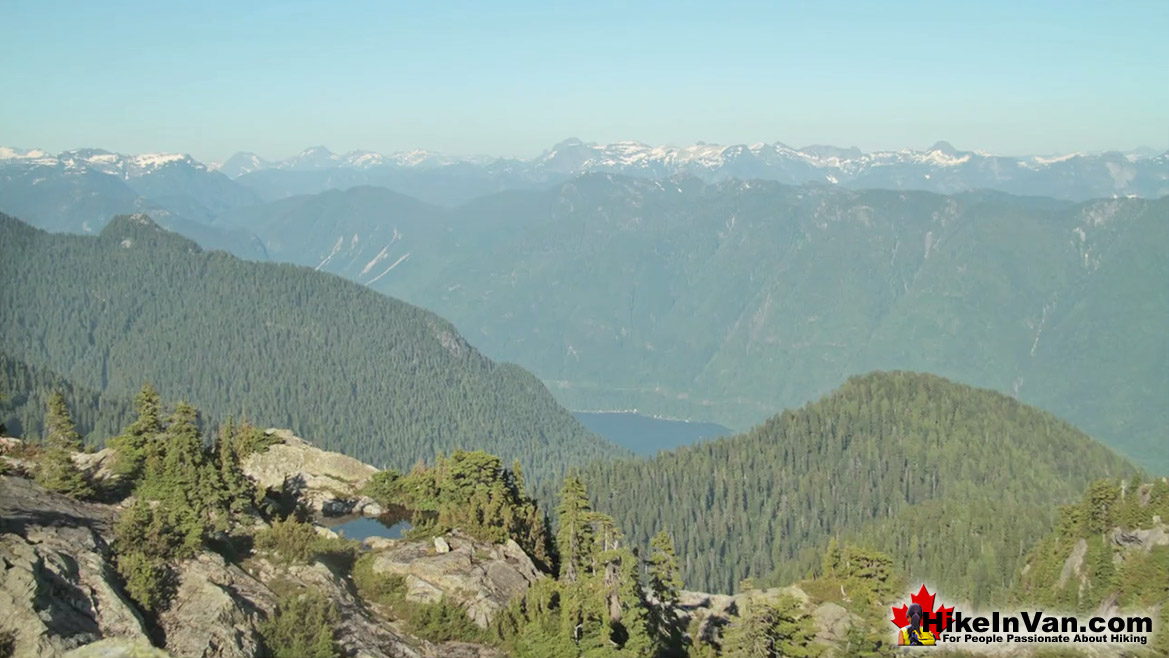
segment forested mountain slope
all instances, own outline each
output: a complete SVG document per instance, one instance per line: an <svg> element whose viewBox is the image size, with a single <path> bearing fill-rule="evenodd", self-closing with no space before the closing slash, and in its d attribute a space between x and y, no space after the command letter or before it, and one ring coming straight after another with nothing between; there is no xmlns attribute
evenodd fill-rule
<svg viewBox="0 0 1169 658"><path fill-rule="evenodd" d="M625 453L584 428L553 400L539 380L515 365L492 363L468 344L449 323L428 312L341 279L295 266L249 263L220 252L203 253L195 243L161 229L143 216L119 217L95 237L49 235L3 215L1 222L0 348L34 367L52 369L78 384L109 394L129 396L147 381L169 398L186 398L217 418L245 411L256 424L290 427L314 438L322 448L340 451L380 466L402 467L458 447L488 448L509 461L516 457L537 476L558 472L564 465Z"/></svg>
<svg viewBox="0 0 1169 658"><path fill-rule="evenodd" d="M611 514L638 544L646 545L652 533L664 528L673 535L687 584L711 591L731 591L744 578L798 579L815 566L826 541L833 536L866 538L889 549L914 578L926 577L950 591L972 594L981 558L1011 575L1034 542L1050 528L1055 505L1075 498L1095 478L1133 475L1135 467L1075 428L1049 414L992 391L977 389L925 374L890 372L856 376L835 392L800 409L781 413L747 434L691 446L653 458L593 464L580 471L599 510Z"/></svg>
<svg viewBox="0 0 1169 658"><path fill-rule="evenodd" d="M76 385L54 372L30 366L0 351L0 424L6 428L4 435L21 437L27 440L44 436L45 411L50 397L55 392L61 393L69 407L76 410L74 417L79 434L92 446L114 436L132 419L134 410L131 398L104 394L85 387Z"/></svg>

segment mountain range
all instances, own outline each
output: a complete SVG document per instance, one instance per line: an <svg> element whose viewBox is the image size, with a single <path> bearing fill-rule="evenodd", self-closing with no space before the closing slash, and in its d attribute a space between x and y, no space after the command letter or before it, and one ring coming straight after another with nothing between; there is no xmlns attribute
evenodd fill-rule
<svg viewBox="0 0 1169 658"><path fill-rule="evenodd" d="M712 421L744 430L781 408L797 406L831 390L857 372L893 369L924 370L1013 395L1064 417L1152 469L1169 469L1163 437L1169 418L1161 401L1169 397L1169 300L1165 254L1169 247L1169 198L1105 200L1081 203L982 192L945 196L922 192L856 191L824 185L793 187L767 181L706 183L696 178L652 180L593 173L548 190L509 191L449 210L380 188L366 187L291 198L223 215L216 226L256 232L272 258L332 272L448 316L486 354L525 365L543 379L562 403L576 410L632 408L660 416Z"/></svg>
<svg viewBox="0 0 1169 658"><path fill-rule="evenodd" d="M290 158L273 162L253 153L238 153L222 163L204 165L183 154L118 155L95 149L83 149L52 155L44 151L0 147L0 167L42 167L91 170L118 176L129 181L164 171L188 170L219 173L266 200L362 185L382 185L439 204L454 205L489 192L559 183L586 173L609 173L654 178L688 175L712 182L730 179L769 180L790 184L821 183L848 187L930 191L946 193L985 189L1074 200L1123 196L1158 197L1169 193L1169 154L1147 151L1011 156L960 150L942 140L926 150L865 151L818 144L795 149L782 143L726 146L702 143L684 147L653 146L631 141L597 144L569 138L531 159L451 156L420 150L387 155L362 149L338 155L321 146L311 147ZM240 191L225 194L218 204L238 206L248 193ZM189 217L199 213L216 208L185 209Z"/></svg>
<svg viewBox="0 0 1169 658"><path fill-rule="evenodd" d="M448 159L423 153L386 157L359 151L340 157L318 147L282 164L244 158L266 167L232 178L215 168L181 156L120 156L92 149L59 154L0 148L0 208L51 231L98 232L114 214L142 212L202 246L252 260L289 262L336 274L442 314L491 357L519 363L543 379L560 402L578 411L636 408L653 415L714 422L740 430L825 393L860 371L892 369L923 370L1010 394L1054 412L1155 471L1169 470L1164 440L1169 392L1169 295L1165 291L1169 214L1165 199L1126 198L1112 177L1099 195L1113 198L1083 202L982 190L945 194L903 189L852 189L861 180L900 184L878 172L927 168L932 182L965 180L967 172L995 170L1049 176L1086 195L1104 180L1091 172L1125 171L1126 186L1165 180L1166 156L1143 153L1016 159L1012 169L988 155L959 152L942 143L928 151L869 154L831 147L738 149L705 145L681 149L651 148L631 143L597 146L569 140L532 161ZM789 185L773 180L729 178L731 164L764 157L838 169L853 178ZM1039 179L1007 178L1031 191Z"/></svg>

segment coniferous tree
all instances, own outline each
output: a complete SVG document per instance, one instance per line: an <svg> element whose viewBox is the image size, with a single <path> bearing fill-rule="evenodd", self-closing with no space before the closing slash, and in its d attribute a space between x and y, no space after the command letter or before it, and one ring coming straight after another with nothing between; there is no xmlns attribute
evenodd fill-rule
<svg viewBox="0 0 1169 658"><path fill-rule="evenodd" d="M570 476L565 481L561 490L557 512L559 523L556 542L560 556L560 579L570 582L575 581L591 556L593 548L593 514L584 483L578 477Z"/></svg>
<svg viewBox="0 0 1169 658"><path fill-rule="evenodd" d="M675 612L679 602L679 594L683 585L673 543L668 534L663 529L651 540L647 571L647 586L653 601L650 607L650 631L655 640L664 651L676 651L681 648L682 630L679 625Z"/></svg>
<svg viewBox="0 0 1169 658"><path fill-rule="evenodd" d="M781 657L804 658L818 655L819 651L813 643L814 629L811 619L801 611L799 601L788 595L784 595L773 601L751 600L739 617L732 622L725 633L721 656L725 658L774 658Z"/></svg>
<svg viewBox="0 0 1169 658"><path fill-rule="evenodd" d="M159 393L147 382L134 399L137 417L122 433L110 440L110 447L116 451L116 471L129 481L135 481L141 476L148 456L151 450L156 448L155 444L163 430L162 419L162 407Z"/></svg>
<svg viewBox="0 0 1169 658"><path fill-rule="evenodd" d="M63 395L58 391L50 397L45 421L46 435L43 441L45 450L37 469L37 481L47 489L78 498L88 498L94 494L93 488L73 460L73 454L81 449L81 442Z"/></svg>
<svg viewBox="0 0 1169 658"><path fill-rule="evenodd" d="M80 451L82 447L80 437L77 432L63 394L56 392L49 399L45 423L46 427L46 434L44 441L47 447L64 449L71 451Z"/></svg>

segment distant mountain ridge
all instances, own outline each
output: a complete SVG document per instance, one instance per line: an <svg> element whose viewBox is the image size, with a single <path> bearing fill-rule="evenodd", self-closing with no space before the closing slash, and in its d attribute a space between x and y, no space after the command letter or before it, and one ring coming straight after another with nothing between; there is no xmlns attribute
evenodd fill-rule
<svg viewBox="0 0 1169 658"><path fill-rule="evenodd" d="M449 206L472 198L464 191L446 195L436 192L433 199L410 191L408 180L399 179L402 172L452 178L456 181L478 180L487 191L552 183L595 171L654 178L688 175L712 182L730 179L760 179L792 184L815 182L858 188L921 190L948 193L985 189L1074 200L1131 196L1154 198L1169 194L1169 151L1157 154L1147 149L1118 152L1010 156L958 149L943 140L924 150L906 149L863 152L859 149L816 144L796 149L781 142L731 145L700 143L688 146L654 146L628 140L605 144L587 143L576 138L562 141L533 159L446 155L419 149L389 154L360 149L337 155L323 146L314 146L283 160L268 160L254 153L239 152L221 164L205 165L184 154L119 155L96 149L79 149L54 156L43 150L0 147L0 168L16 166L60 166L92 169L131 180L169 166L185 166L218 173L238 181L269 200L294 193L316 192L368 184L383 185ZM273 183L272 177L291 176L296 185Z"/></svg>
<svg viewBox="0 0 1169 658"><path fill-rule="evenodd" d="M864 153L860 149L820 145L794 148L782 143L742 145L697 144L683 147L654 146L632 141L597 144L568 138L533 159L451 157L420 150L386 156L371 151L356 151L336 156L323 147L313 147L287 160L268 162L250 154L237 154L222 171L233 178L264 170L297 171L340 169L370 174L354 177L353 184L375 184L379 173L398 168L433 170L469 165L481 174L509 181L510 186L559 181L595 171L653 178L689 175L711 182L729 179L764 179L790 184L818 182L855 188L906 189L951 193L979 189L994 189L1017 194L1041 195L1074 200L1119 196L1157 197L1169 194L1169 152L1149 156L1147 148L1125 153L1117 152L1011 156L997 155L981 151L961 151L943 140L924 150L904 149Z"/></svg>

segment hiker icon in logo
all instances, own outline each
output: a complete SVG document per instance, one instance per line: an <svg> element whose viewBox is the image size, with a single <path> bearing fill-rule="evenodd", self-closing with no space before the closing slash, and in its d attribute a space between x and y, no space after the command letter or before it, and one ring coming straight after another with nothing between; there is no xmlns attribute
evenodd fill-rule
<svg viewBox="0 0 1169 658"><path fill-rule="evenodd" d="M947 630L953 611L953 607L948 608L940 605L934 610L934 595L929 592L923 584L918 593L911 595L911 604L892 608L894 616L891 622L900 629L898 633L898 646L935 646L941 633Z"/></svg>

